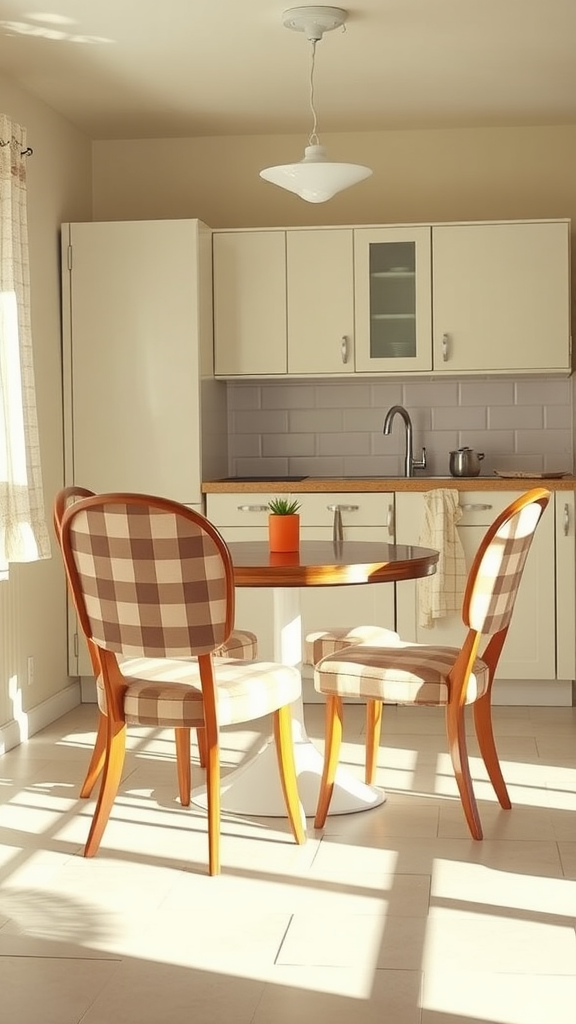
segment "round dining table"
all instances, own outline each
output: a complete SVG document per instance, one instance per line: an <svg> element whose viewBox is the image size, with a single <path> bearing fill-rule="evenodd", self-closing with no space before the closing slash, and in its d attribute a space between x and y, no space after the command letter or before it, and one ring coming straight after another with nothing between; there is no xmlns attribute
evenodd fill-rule
<svg viewBox="0 0 576 1024"><path fill-rule="evenodd" d="M435 573L439 551L410 545L398 545L375 541L304 540L297 552L277 553L271 551L267 541L236 541L227 543L233 560L235 587L263 587L269 589L273 612L274 661L300 667L302 655L300 592L305 587L351 586L350 623L355 626L353 587L357 585L388 583L425 577ZM279 778L275 748L271 733L266 733L254 754L222 777L222 810L238 814L285 817L286 813ZM315 813L322 767L322 755L306 734L302 699L292 705L293 735L299 794L304 814L311 817ZM380 788L368 785L341 766L337 772L330 813L339 814L360 811L384 802L386 793ZM193 802L205 804L204 786L193 792Z"/></svg>

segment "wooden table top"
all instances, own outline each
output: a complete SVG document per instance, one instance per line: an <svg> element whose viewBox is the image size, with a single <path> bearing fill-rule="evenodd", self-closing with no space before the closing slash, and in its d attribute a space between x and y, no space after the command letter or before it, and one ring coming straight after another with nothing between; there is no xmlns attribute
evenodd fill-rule
<svg viewBox="0 0 576 1024"><path fill-rule="evenodd" d="M372 541L301 541L299 552L275 553L270 551L268 542L237 541L228 543L234 566L234 577L236 586L267 587L296 587L342 585L388 582L424 577L435 573L439 554L436 550L410 545L396 545Z"/></svg>

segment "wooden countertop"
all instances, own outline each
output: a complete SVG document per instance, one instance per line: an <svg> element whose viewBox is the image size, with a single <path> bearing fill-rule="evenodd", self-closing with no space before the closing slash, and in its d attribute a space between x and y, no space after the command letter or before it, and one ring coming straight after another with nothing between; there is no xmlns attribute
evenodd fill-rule
<svg viewBox="0 0 576 1024"><path fill-rule="evenodd" d="M265 494L343 492L421 492L439 488L452 488L462 491L523 491L542 486L552 491L571 491L576 489L576 476L570 475L559 478L502 478L495 475L463 478L441 477L388 478L384 477L349 478L307 477L300 481L235 480L231 478L202 482L202 493L260 493Z"/></svg>

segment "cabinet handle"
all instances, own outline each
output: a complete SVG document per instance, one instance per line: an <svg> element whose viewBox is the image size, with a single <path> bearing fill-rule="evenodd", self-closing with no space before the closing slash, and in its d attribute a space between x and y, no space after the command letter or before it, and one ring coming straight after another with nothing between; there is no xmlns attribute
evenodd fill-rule
<svg viewBox="0 0 576 1024"><path fill-rule="evenodd" d="M464 504L460 506L463 511L486 511L492 509L492 504Z"/></svg>
<svg viewBox="0 0 576 1024"><path fill-rule="evenodd" d="M237 507L237 510L241 512L264 512L268 510L268 505L257 504L259 505L242 505Z"/></svg>
<svg viewBox="0 0 576 1024"><path fill-rule="evenodd" d="M350 512L359 511L359 505L353 505L335 504L333 505L328 505L327 510L334 512L343 512Z"/></svg>
<svg viewBox="0 0 576 1024"><path fill-rule="evenodd" d="M341 511L339 506L334 506L333 531L333 541L337 543L343 541L343 527Z"/></svg>
<svg viewBox="0 0 576 1024"><path fill-rule="evenodd" d="M449 357L449 335L445 332L442 337L442 358L443 362L447 362Z"/></svg>
<svg viewBox="0 0 576 1024"><path fill-rule="evenodd" d="M570 518L570 507L567 502L564 506L563 529L564 535L567 536L569 535Z"/></svg>
<svg viewBox="0 0 576 1024"><path fill-rule="evenodd" d="M342 336L341 341L341 355L342 363L345 364L348 362L348 340L347 336Z"/></svg>
<svg viewBox="0 0 576 1024"><path fill-rule="evenodd" d="M392 505L389 505L388 510L386 526L387 525L389 536L394 537L395 528L394 509Z"/></svg>

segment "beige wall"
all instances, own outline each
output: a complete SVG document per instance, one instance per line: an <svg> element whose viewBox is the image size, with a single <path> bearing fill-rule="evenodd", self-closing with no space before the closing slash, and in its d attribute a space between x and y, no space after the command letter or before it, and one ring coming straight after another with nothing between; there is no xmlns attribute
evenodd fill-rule
<svg viewBox="0 0 576 1024"><path fill-rule="evenodd" d="M28 143L34 150L28 165L30 260L31 264L32 322L35 368L45 501L49 516L53 495L62 484L63 474L59 249L59 225L63 220L86 219L91 216L91 143L45 105L24 92L13 82L0 76L1 110L28 129ZM2 748L4 726L13 735L20 708L25 713L41 706L67 685L65 590L59 555L54 550L51 560L12 567L10 581L0 584L0 615L3 626L0 686L0 752ZM27 658L34 657L34 684L27 686ZM11 637L5 634L12 623Z"/></svg>
<svg viewBox="0 0 576 1024"><path fill-rule="evenodd" d="M94 143L94 216L96 220L131 218L199 217L213 227L231 227L312 224L427 222L431 221L567 217L576 218L576 127L422 131L399 131L322 136L330 158L367 164L375 171L370 179L344 192L325 204L311 205L259 178L259 170L268 165L300 160L306 140L304 136L265 136L134 141L103 141Z"/></svg>

